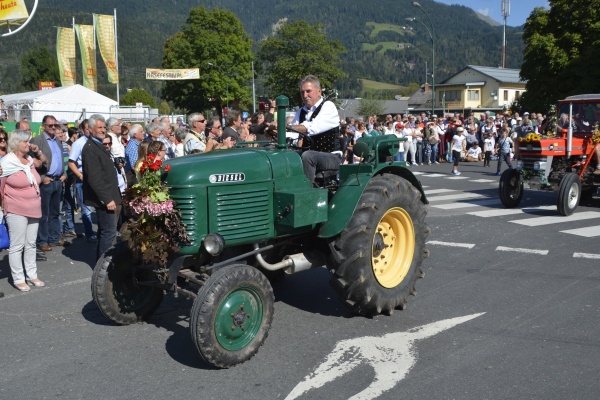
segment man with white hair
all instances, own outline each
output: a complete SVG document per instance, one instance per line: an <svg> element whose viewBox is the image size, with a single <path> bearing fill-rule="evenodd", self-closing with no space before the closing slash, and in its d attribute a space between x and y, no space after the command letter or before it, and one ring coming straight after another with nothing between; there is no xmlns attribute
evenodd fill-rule
<svg viewBox="0 0 600 400"><path fill-rule="evenodd" d="M125 168L126 173L130 172L135 164L138 158L138 151L140 143L144 140L144 128L139 124L133 124L129 129L129 133L130 139L127 146L125 150L125 157L126 161ZM128 182L130 182L128 175Z"/></svg>
<svg viewBox="0 0 600 400"><path fill-rule="evenodd" d="M162 121L159 123L160 135L157 140L160 141L164 144L166 149L166 153L164 159L165 160L175 157L175 144L170 139L171 136L174 135L171 125L169 122Z"/></svg>

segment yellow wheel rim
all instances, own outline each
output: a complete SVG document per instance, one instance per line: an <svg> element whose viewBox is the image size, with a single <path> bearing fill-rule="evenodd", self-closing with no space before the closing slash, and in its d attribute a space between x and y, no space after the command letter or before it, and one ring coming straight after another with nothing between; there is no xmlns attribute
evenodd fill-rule
<svg viewBox="0 0 600 400"><path fill-rule="evenodd" d="M377 225L376 231L372 243L372 266L374 274L378 282L385 288L394 288L404 280L410 269L413 259L415 243L415 236L414 227L410 216L403 208L391 208L386 212Z"/></svg>

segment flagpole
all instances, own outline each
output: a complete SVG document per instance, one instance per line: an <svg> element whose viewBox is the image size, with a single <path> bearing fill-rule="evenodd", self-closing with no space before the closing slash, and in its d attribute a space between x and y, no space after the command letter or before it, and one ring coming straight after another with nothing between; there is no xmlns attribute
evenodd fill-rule
<svg viewBox="0 0 600 400"><path fill-rule="evenodd" d="M117 102L120 106L119 89L119 84L120 80L119 71L118 65L119 67L118 56L118 48L117 27L117 11L115 7L114 12L114 30L115 52L115 61L118 79L116 86L117 90Z"/></svg>

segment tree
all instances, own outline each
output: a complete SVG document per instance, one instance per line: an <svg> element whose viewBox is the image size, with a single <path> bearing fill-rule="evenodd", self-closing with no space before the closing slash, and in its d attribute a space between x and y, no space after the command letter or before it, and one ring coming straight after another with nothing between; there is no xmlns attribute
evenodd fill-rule
<svg viewBox="0 0 600 400"><path fill-rule="evenodd" d="M336 40L328 40L322 24L316 24L312 25L306 21L297 21L289 23L283 23L276 31L274 36L268 38L261 42L258 57L262 64L267 76L265 84L270 87L270 93L273 98L283 93L290 98L290 105L299 105L303 103L299 93L298 84L303 77L309 74L316 75L320 79L322 88L331 88L334 81L347 75L338 66L340 59L340 55L346 51L342 44Z"/></svg>
<svg viewBox="0 0 600 400"><path fill-rule="evenodd" d="M169 105L166 101L162 101L159 106L158 110L160 115L169 114L171 113L171 109Z"/></svg>
<svg viewBox="0 0 600 400"><path fill-rule="evenodd" d="M359 102L358 108L356 110L356 114L363 116L366 121L368 117L372 115L381 115L385 113L385 109L383 100L376 99L370 98L361 98Z"/></svg>
<svg viewBox="0 0 600 400"><path fill-rule="evenodd" d="M156 104L155 100L149 93L142 89L132 89L127 92L125 96L120 99L120 103L123 105L127 105L132 106L136 105L136 103L141 103L145 105L150 106L152 108L156 108Z"/></svg>
<svg viewBox="0 0 600 400"><path fill-rule="evenodd" d="M52 81L58 86L60 86L60 77L58 63L56 57L52 56L46 46L41 46L36 50L32 50L21 57L21 66L22 72L21 89L26 90L38 90L39 88L38 82L43 81Z"/></svg>
<svg viewBox="0 0 600 400"><path fill-rule="evenodd" d="M521 77L527 80L526 91L521 97L520 102L524 109L545 111L559 100L570 95L586 93L598 93L600 89L600 69L596 66L600 56L600 0L550 0L551 10L536 8L526 21L523 38L526 45L524 55L524 62L521 69Z"/></svg>
<svg viewBox="0 0 600 400"><path fill-rule="evenodd" d="M200 68L200 80L167 81L162 93L165 100L172 101L174 105L187 111L198 111L216 106L220 116L228 95L230 104L237 100L250 104L251 96L251 64L253 57L251 50L251 39L245 31L241 22L232 12L218 9L208 10L204 7L192 8L182 31L175 34L165 42L162 67L167 68Z"/></svg>

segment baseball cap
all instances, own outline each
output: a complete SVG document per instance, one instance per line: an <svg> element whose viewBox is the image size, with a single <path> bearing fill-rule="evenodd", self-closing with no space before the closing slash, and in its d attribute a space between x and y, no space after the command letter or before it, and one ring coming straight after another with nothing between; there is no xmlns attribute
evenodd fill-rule
<svg viewBox="0 0 600 400"><path fill-rule="evenodd" d="M401 129L403 128L403 124L401 123L396 123L395 128L399 128Z"/></svg>
<svg viewBox="0 0 600 400"><path fill-rule="evenodd" d="M518 118L515 120L520 121L523 119L521 117L516 117Z"/></svg>
<svg viewBox="0 0 600 400"><path fill-rule="evenodd" d="M457 132L463 132L464 130L465 129L461 126L458 126L456 129Z"/></svg>
<svg viewBox="0 0 600 400"><path fill-rule="evenodd" d="M62 125L67 125L68 122L64 119L62 119L58 122Z"/></svg>
<svg viewBox="0 0 600 400"><path fill-rule="evenodd" d="M526 115L530 115L529 112L524 112L523 115L525 116Z"/></svg>

